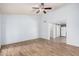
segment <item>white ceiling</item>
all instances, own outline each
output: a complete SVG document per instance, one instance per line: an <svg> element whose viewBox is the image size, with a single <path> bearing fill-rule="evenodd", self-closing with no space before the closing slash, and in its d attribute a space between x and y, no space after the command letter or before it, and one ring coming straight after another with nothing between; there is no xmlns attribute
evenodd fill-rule
<svg viewBox="0 0 79 59"><path fill-rule="evenodd" d="M32 7L40 5L40 3L4 3L0 4L0 10L2 10L2 13L7 14L35 14L36 10L32 9ZM49 7L47 6L52 7L52 11L53 11L58 8L64 5L64 3L45 3L45 7ZM49 10L49 12L50 12L50 11Z"/></svg>

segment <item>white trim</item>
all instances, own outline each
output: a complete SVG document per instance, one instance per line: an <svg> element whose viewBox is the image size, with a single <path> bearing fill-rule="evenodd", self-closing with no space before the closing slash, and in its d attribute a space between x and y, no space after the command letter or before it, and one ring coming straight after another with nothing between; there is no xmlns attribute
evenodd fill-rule
<svg viewBox="0 0 79 59"><path fill-rule="evenodd" d="M77 47L79 47L79 45L75 44L67 43L65 44L71 45Z"/></svg>

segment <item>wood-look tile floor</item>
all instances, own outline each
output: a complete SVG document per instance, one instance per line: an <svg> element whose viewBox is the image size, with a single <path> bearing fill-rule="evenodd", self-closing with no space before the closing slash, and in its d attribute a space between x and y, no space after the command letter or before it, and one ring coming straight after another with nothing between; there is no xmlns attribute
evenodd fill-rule
<svg viewBox="0 0 79 59"><path fill-rule="evenodd" d="M79 56L79 47L77 47L65 44L66 43L58 43L52 41L52 40L38 39L34 39L36 40L31 40L27 41L14 44L7 45L3 46L1 52L0 50L0 55L3 56Z"/></svg>
<svg viewBox="0 0 79 59"><path fill-rule="evenodd" d="M51 39L53 42L62 43L66 43L66 37L64 36L60 36L62 37L56 37L55 39L50 37L50 41Z"/></svg>

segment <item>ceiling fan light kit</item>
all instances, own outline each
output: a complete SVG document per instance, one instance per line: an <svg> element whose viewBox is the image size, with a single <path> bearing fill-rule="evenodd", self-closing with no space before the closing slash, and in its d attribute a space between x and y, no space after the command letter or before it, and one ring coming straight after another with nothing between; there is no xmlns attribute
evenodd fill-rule
<svg viewBox="0 0 79 59"><path fill-rule="evenodd" d="M36 12L37 14L41 12L43 12L45 14L48 12L45 10L51 10L53 8L51 7L45 7L45 5L46 4L42 3L38 6L40 7L33 7L31 8L38 10Z"/></svg>

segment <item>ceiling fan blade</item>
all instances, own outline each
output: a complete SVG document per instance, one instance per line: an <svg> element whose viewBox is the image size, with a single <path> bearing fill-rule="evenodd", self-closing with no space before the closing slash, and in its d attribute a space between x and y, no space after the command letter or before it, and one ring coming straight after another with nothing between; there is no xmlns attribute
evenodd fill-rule
<svg viewBox="0 0 79 59"><path fill-rule="evenodd" d="M43 12L46 14L46 13L45 9Z"/></svg>
<svg viewBox="0 0 79 59"><path fill-rule="evenodd" d="M31 7L34 9L40 9L37 7Z"/></svg>
<svg viewBox="0 0 79 59"><path fill-rule="evenodd" d="M43 8L46 9L53 9L50 7L45 7L47 8Z"/></svg>
<svg viewBox="0 0 79 59"><path fill-rule="evenodd" d="M35 13L39 13L41 11L39 10Z"/></svg>

